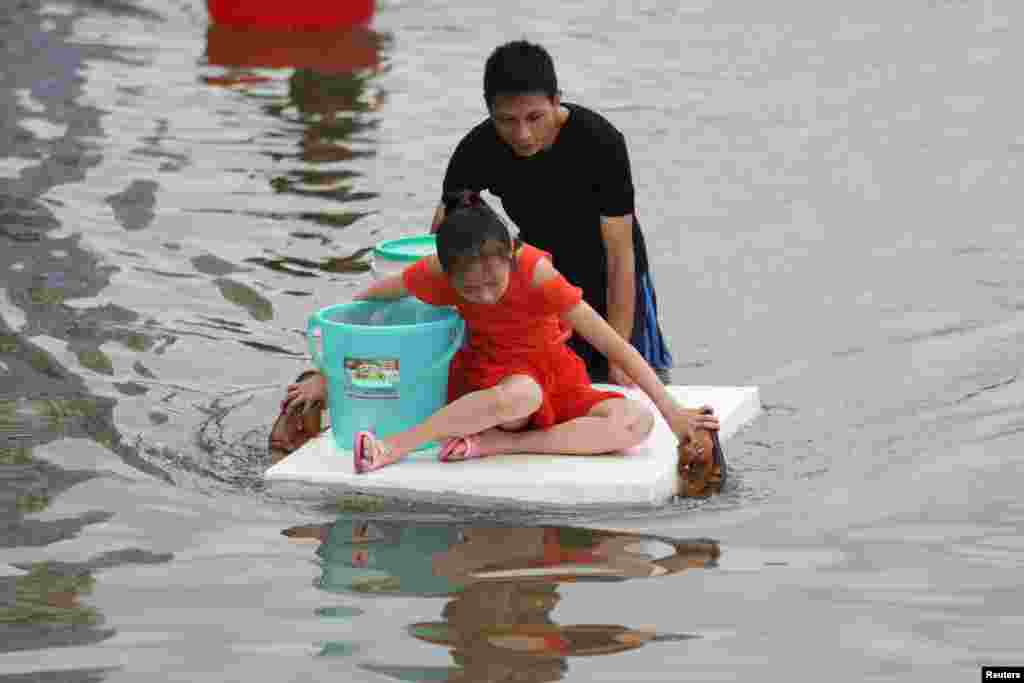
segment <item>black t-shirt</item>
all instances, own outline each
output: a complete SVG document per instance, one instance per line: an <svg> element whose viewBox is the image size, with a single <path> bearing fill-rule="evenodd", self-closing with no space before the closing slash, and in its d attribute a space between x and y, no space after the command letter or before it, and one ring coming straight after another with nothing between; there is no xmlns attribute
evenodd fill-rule
<svg viewBox="0 0 1024 683"><path fill-rule="evenodd" d="M602 317L607 318L607 257L601 230L601 218L633 214L633 242L636 274L638 278L648 270L647 252L639 222L636 218L631 170L624 137L606 118L588 108L563 102L570 114L552 146L529 157L520 157L500 139L490 117L477 125L459 143L449 162L443 185L444 192L486 190L500 198L503 208L519 229L521 238L528 243L552 254L554 266L571 282L583 289L583 297ZM607 381L608 359L576 334L569 343L583 359L594 381Z"/></svg>
<svg viewBox="0 0 1024 683"><path fill-rule="evenodd" d="M608 121L596 112L578 105L562 103L570 114L551 147L528 157L520 157L500 139L490 118L477 125L459 143L449 162L443 185L444 192L464 190L487 191L500 198L504 210L516 224L524 241L552 254L554 265L568 280L582 289L584 298L600 315L607 318L607 258L601 231L601 218L634 214L634 189L624 136ZM634 220L633 236L638 276L647 270L646 252L638 222Z"/></svg>

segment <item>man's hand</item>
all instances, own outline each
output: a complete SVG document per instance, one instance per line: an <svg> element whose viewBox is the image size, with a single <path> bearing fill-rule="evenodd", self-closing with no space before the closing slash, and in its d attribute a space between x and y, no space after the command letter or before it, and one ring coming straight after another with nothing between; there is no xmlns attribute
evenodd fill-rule
<svg viewBox="0 0 1024 683"><path fill-rule="evenodd" d="M635 382L629 376L621 367L615 364L609 364L609 380L611 383L626 387L632 387L636 386Z"/></svg>

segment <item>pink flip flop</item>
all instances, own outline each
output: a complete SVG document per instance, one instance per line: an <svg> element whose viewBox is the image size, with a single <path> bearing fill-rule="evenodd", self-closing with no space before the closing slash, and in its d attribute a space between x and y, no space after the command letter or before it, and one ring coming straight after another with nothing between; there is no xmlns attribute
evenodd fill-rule
<svg viewBox="0 0 1024 683"><path fill-rule="evenodd" d="M374 465L366 450L369 444L377 441L376 436L373 431L359 431L354 435L353 454L353 466L356 474L361 474L373 471L382 467L389 463Z"/></svg>
<svg viewBox="0 0 1024 683"><path fill-rule="evenodd" d="M454 437L446 439L442 442L442 449L439 456L440 462L457 462L479 458L481 457L479 446L479 439L478 435L466 435L468 436ZM461 457L455 457L455 451L460 445L464 448L463 453Z"/></svg>

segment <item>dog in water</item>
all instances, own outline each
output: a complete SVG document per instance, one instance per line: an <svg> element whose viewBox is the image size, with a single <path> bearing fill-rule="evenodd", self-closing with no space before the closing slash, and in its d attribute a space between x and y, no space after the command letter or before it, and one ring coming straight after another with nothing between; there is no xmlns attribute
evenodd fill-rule
<svg viewBox="0 0 1024 683"><path fill-rule="evenodd" d="M679 443L677 450L678 495L685 497L705 497L722 490L727 474L727 468L717 433L704 429L695 431L694 438ZM703 413L710 413L710 409L704 408Z"/></svg>
<svg viewBox="0 0 1024 683"><path fill-rule="evenodd" d="M322 414L325 405L320 401L314 401L307 405L298 401L294 402L287 399L281 404L281 411L271 429L268 444L268 448L273 463L277 463L323 431ZM315 371L306 371L299 376L290 388L319 374Z"/></svg>

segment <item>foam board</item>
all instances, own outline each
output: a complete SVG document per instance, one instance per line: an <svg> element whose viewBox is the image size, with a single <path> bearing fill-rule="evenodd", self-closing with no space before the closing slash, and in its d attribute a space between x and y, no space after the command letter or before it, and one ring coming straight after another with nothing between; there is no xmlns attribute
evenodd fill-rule
<svg viewBox="0 0 1024 683"><path fill-rule="evenodd" d="M352 452L337 447L329 430L265 471L268 482L299 481L377 494L473 499L499 500L527 504L535 503L559 506L659 504L674 496L676 487L676 437L655 409L656 423L646 442L621 453L593 456L573 456L538 454L508 454L455 463L439 463L436 448L421 451L396 464L360 476L354 473ZM728 439L757 416L761 408L757 387L697 386L669 386L670 393L687 407L713 406L721 424L719 436L728 461ZM654 407L639 389L625 389L627 395Z"/></svg>

